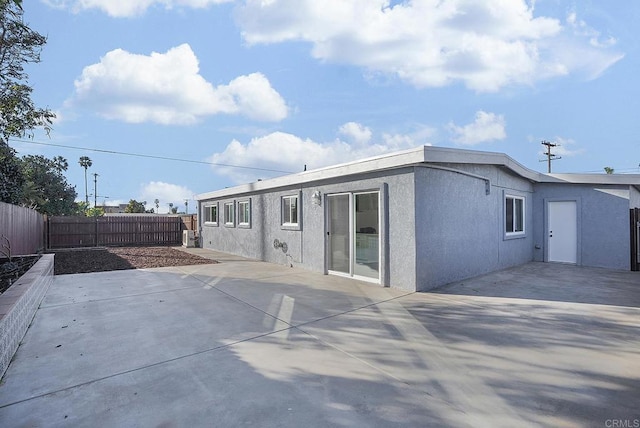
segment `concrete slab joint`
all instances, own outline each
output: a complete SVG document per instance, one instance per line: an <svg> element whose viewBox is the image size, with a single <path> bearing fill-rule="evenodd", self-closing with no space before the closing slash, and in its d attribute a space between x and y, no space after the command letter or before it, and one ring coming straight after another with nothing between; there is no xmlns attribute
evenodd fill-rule
<svg viewBox="0 0 640 428"><path fill-rule="evenodd" d="M4 293L0 297L0 378L5 373L42 300L53 280L54 270L54 254L45 254L23 276Z"/></svg>

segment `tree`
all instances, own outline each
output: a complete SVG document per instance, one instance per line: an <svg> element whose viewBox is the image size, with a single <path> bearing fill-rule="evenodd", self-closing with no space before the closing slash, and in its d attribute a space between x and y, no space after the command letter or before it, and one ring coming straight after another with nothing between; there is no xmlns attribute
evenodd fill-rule
<svg viewBox="0 0 640 428"><path fill-rule="evenodd" d="M93 208L88 208L86 211L86 216L89 217L100 217L104 216L104 209L99 207L91 207Z"/></svg>
<svg viewBox="0 0 640 428"><path fill-rule="evenodd" d="M131 199L125 209L125 213L144 213L145 211L144 203L136 201L135 199Z"/></svg>
<svg viewBox="0 0 640 428"><path fill-rule="evenodd" d="M28 75L24 69L26 64L40 62L40 52L46 41L46 37L31 29L23 20L23 12L20 1L10 0L0 0L0 144L8 144L9 137L24 137L38 127L43 127L48 133L51 129L52 121L55 116L49 109L37 108L31 99L32 88L28 85Z"/></svg>
<svg viewBox="0 0 640 428"><path fill-rule="evenodd" d="M160 203L159 199L156 198L154 201L155 206L156 208L156 212L158 212L159 208L159 203Z"/></svg>
<svg viewBox="0 0 640 428"><path fill-rule="evenodd" d="M84 201L80 201L82 202L76 202L76 211L75 215L84 216L86 216L88 211L90 207L89 203Z"/></svg>
<svg viewBox="0 0 640 428"><path fill-rule="evenodd" d="M614 168L608 167L604 167L604 169L607 175L608 174L613 174L614 172Z"/></svg>
<svg viewBox="0 0 640 428"><path fill-rule="evenodd" d="M21 164L24 181L22 188L20 203L35 209L43 214L54 215L72 215L77 213L78 205L74 202L77 195L74 187L67 182L64 173L68 168L68 163L66 159L60 156L49 159L41 155L27 155L22 158Z"/></svg>
<svg viewBox="0 0 640 428"><path fill-rule="evenodd" d="M8 146L9 137L23 137L37 127L43 127L49 133L55 115L48 109L36 108L31 99L32 88L28 84L28 76L24 69L25 64L39 62L41 48L46 42L46 38L28 27L23 21L22 0L0 0L0 201L16 204L20 202L25 179L21 174L20 160L13 149Z"/></svg>
<svg viewBox="0 0 640 428"><path fill-rule="evenodd" d="M84 168L85 190L85 201L87 205L89 204L88 195L87 173L87 169L92 166L92 162L90 158L86 156L82 156L79 158L79 162L80 166Z"/></svg>
<svg viewBox="0 0 640 428"><path fill-rule="evenodd" d="M12 204L19 204L21 199L23 185L25 180L22 171L20 159L15 155L15 150L7 145L0 142L0 201Z"/></svg>

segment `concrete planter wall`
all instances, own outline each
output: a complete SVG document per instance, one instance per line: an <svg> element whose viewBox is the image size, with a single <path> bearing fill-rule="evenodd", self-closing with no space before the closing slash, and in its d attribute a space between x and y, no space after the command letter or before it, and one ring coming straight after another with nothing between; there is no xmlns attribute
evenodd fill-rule
<svg viewBox="0 0 640 428"><path fill-rule="evenodd" d="M53 280L54 270L54 254L45 254L14 284L4 293L0 297L0 377L3 376L8 367L10 362L27 330L44 296Z"/></svg>

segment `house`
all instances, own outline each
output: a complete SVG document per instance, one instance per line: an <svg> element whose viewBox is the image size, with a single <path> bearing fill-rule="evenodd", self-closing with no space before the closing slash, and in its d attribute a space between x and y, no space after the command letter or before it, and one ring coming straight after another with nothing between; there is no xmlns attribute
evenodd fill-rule
<svg viewBox="0 0 640 428"><path fill-rule="evenodd" d="M633 267L632 257L637 257L637 245L631 243L630 209L640 207L640 175L572 174L543 174L527 169L505 154L424 146L414 149L256 182L198 195L200 243L203 247L275 263L297 266L327 274L347 276L408 290L427 290L452 282L532 261L554 262L628 270Z"/></svg>
<svg viewBox="0 0 640 428"><path fill-rule="evenodd" d="M103 204L103 205L98 206L96 207L102 209L105 214L112 214L125 213L125 209L127 208L128 204L110 205Z"/></svg>

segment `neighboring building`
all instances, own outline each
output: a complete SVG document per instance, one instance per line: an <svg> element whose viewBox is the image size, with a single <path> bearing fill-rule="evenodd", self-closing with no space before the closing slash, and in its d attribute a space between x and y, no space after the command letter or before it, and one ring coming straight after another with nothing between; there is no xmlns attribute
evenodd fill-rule
<svg viewBox="0 0 640 428"><path fill-rule="evenodd" d="M425 146L406 151L257 182L198 195L200 242L203 247L266 261L297 266L324 273L353 277L408 290L428 290L451 282L533 261L558 262L629 270L633 254L630 238L630 208L640 207L640 175L574 174L543 174L527 169L504 154L441 148Z"/></svg>
<svg viewBox="0 0 640 428"><path fill-rule="evenodd" d="M129 204L121 204L117 205L106 205L98 206L96 207L102 209L105 214L112 214L125 213L125 210L128 205Z"/></svg>

